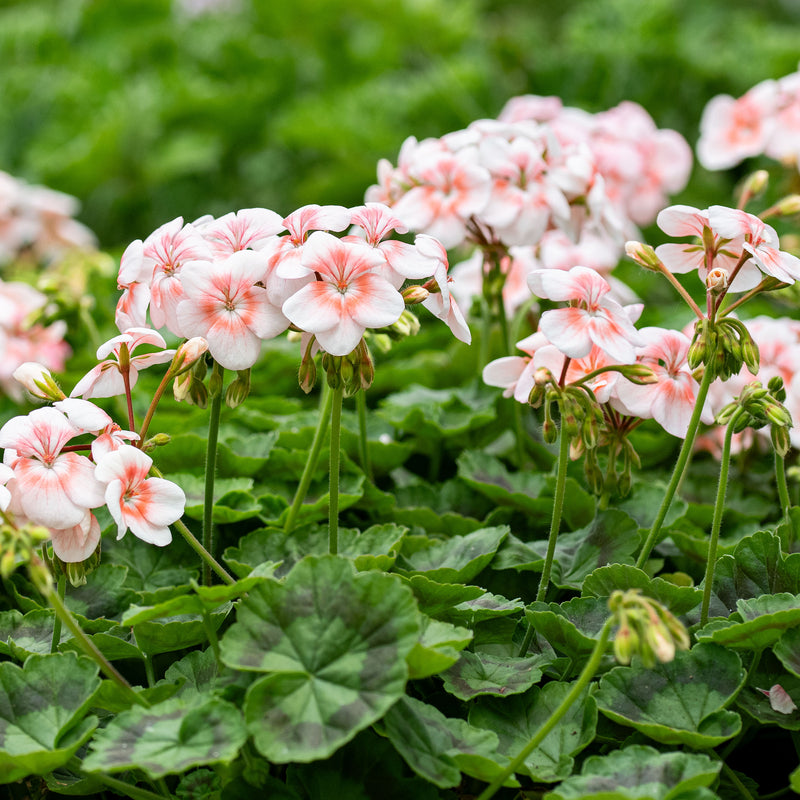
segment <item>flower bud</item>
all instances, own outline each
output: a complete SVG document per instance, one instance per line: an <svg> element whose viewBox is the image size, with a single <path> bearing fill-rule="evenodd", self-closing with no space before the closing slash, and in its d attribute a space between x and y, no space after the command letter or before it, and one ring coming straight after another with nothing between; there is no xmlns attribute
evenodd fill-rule
<svg viewBox="0 0 800 800"><path fill-rule="evenodd" d="M544 387L548 385L548 383L554 382L553 376L549 369L541 367L535 371L533 376L534 384L539 387Z"/></svg>
<svg viewBox="0 0 800 800"><path fill-rule="evenodd" d="M657 383L658 379L652 368L644 364L634 364L624 365L619 368L619 372L632 383L642 386Z"/></svg>
<svg viewBox="0 0 800 800"><path fill-rule="evenodd" d="M169 369L173 374L178 375L190 369L208 350L208 342L202 337L193 337L180 345L174 355Z"/></svg>
<svg viewBox="0 0 800 800"><path fill-rule="evenodd" d="M171 439L170 435L166 433L158 433L145 441L142 446L142 451L147 452L161 446L164 446L170 443Z"/></svg>
<svg viewBox="0 0 800 800"><path fill-rule="evenodd" d="M30 394L39 399L55 402L65 399L65 394L58 386L47 368L37 362L23 362L13 373L14 379L24 387Z"/></svg>
<svg viewBox="0 0 800 800"><path fill-rule="evenodd" d="M406 305L413 305L418 304L426 300L430 293L425 287L418 285L412 285L404 289L401 293L402 296Z"/></svg>
<svg viewBox="0 0 800 800"><path fill-rule="evenodd" d="M638 263L646 269L659 272L665 269L661 261L656 254L653 247L636 241L628 241L625 246L626 255Z"/></svg>
<svg viewBox="0 0 800 800"><path fill-rule="evenodd" d="M317 373L316 364L314 358L308 358L302 360L299 369L298 378L300 387L306 394L310 393L316 383Z"/></svg>
<svg viewBox="0 0 800 800"><path fill-rule="evenodd" d="M630 664L633 654L639 650L639 643L638 636L631 626L625 620L621 625L615 636L613 644L613 649L615 658L618 663L624 665Z"/></svg>
<svg viewBox="0 0 800 800"><path fill-rule="evenodd" d="M237 371L237 378L228 385L225 395L225 402L228 407L233 409L241 405L248 396L250 392L250 368Z"/></svg>
<svg viewBox="0 0 800 800"><path fill-rule="evenodd" d="M708 292L714 295L720 294L728 288L729 282L729 275L727 271L719 266L710 270L707 274L705 283Z"/></svg>
<svg viewBox="0 0 800 800"><path fill-rule="evenodd" d="M217 397L222 393L223 387L223 370L216 361L215 363L208 383L208 393L210 397Z"/></svg>
<svg viewBox="0 0 800 800"><path fill-rule="evenodd" d="M544 441L549 444L552 444L556 442L558 437L558 429L555 423L552 419L547 419L543 422L542 431Z"/></svg>
<svg viewBox="0 0 800 800"><path fill-rule="evenodd" d="M764 413L772 425L780 427L792 427L792 419L788 410L782 405L775 402L764 402L763 407Z"/></svg>
<svg viewBox="0 0 800 800"><path fill-rule="evenodd" d="M5 551L0 559L0 575L4 580L9 578L16 568L16 553L10 549Z"/></svg>
<svg viewBox="0 0 800 800"><path fill-rule="evenodd" d="M772 443L775 450L780 457L785 458L791 448L791 443L789 431L786 427L773 426L770 431Z"/></svg>

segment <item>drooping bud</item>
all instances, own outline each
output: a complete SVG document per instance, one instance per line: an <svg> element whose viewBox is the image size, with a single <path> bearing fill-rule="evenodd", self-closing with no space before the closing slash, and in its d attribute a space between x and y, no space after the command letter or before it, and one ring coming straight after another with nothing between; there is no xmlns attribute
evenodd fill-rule
<svg viewBox="0 0 800 800"><path fill-rule="evenodd" d="M657 383L658 379L652 368L644 364L639 363L635 364L622 365L617 369L623 376L636 385L642 386Z"/></svg>
<svg viewBox="0 0 800 800"><path fill-rule="evenodd" d="M251 383L250 378L251 370L248 368L243 370L237 370L237 378L229 384L226 390L225 397L225 402L228 407L233 409L241 405L248 396L250 392Z"/></svg>
<svg viewBox="0 0 800 800"><path fill-rule="evenodd" d="M41 364L34 362L24 362L13 373L14 379L24 387L30 394L39 399L55 402L65 399L65 395L55 382L50 371Z"/></svg>
<svg viewBox="0 0 800 800"><path fill-rule="evenodd" d="M312 358L304 358L301 362L299 369L298 378L300 387L306 394L310 393L316 383L317 373L315 360Z"/></svg>
<svg viewBox="0 0 800 800"><path fill-rule="evenodd" d="M221 394L223 389L223 368L215 361L208 384L208 393L211 398L215 397Z"/></svg>
<svg viewBox="0 0 800 800"><path fill-rule="evenodd" d="M742 183L739 195L738 208L743 209L753 199L765 191L769 180L769 173L765 170L757 170L746 177Z"/></svg>
<svg viewBox="0 0 800 800"><path fill-rule="evenodd" d="M171 439L170 435L166 433L158 433L145 441L142 446L142 451L147 452L161 446L164 446L170 443Z"/></svg>

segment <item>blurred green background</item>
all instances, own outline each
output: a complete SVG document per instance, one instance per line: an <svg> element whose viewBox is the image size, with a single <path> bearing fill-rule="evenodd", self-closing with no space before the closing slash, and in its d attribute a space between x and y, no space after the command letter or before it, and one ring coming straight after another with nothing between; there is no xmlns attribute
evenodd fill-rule
<svg viewBox="0 0 800 800"><path fill-rule="evenodd" d="M0 170L76 195L84 205L80 218L96 232L104 248L118 248L180 214L187 218L261 205L284 214L307 202L357 204L374 178L378 158L394 159L406 136L437 136L484 116L495 116L510 97L525 93L560 95L565 103L598 112L628 98L643 104L660 126L676 128L694 145L704 104L717 93L741 94L758 81L795 71L800 53L800 3L795 0L469 0L229 0L200 14L169 0L0 0ZM695 167L693 203L724 202L735 174L711 175Z"/></svg>

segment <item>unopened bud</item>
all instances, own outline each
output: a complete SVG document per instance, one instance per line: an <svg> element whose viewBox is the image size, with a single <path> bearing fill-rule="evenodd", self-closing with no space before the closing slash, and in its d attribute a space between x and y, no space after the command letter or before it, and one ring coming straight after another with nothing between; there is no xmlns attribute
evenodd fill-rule
<svg viewBox="0 0 800 800"><path fill-rule="evenodd" d="M786 400L786 392L783 380L781 376L776 375L769 379L767 386L769 393L773 395L780 403Z"/></svg>
<svg viewBox="0 0 800 800"><path fill-rule="evenodd" d="M406 337L415 335L419 332L420 324L418 319L415 314L405 309L398 320L384 330L390 336L395 339L401 339Z"/></svg>
<svg viewBox="0 0 800 800"><path fill-rule="evenodd" d="M65 394L58 386L47 368L36 362L24 362L13 373L14 379L19 383L32 395L37 398L54 402L65 399Z"/></svg>
<svg viewBox="0 0 800 800"><path fill-rule="evenodd" d="M639 650L639 645L638 636L631 626L624 622L620 627L615 636L613 644L613 649L616 661L620 664L625 665L630 664L633 654Z"/></svg>
<svg viewBox="0 0 800 800"><path fill-rule="evenodd" d="M653 384L658 382L658 378L652 368L644 364L638 363L623 366L618 370L623 376L636 385L646 385Z"/></svg>
<svg viewBox="0 0 800 800"><path fill-rule="evenodd" d="M555 443L558 437L558 429L555 423L552 419L548 419L543 422L542 431L544 441L549 444Z"/></svg>
<svg viewBox="0 0 800 800"><path fill-rule="evenodd" d="M401 293L402 296L406 305L413 305L418 304L427 299L430 293L425 287L418 285L413 285L404 289Z"/></svg>
<svg viewBox="0 0 800 800"><path fill-rule="evenodd" d="M625 246L626 255L648 270L661 272L664 268L663 264L656 254L653 247L636 241L628 241Z"/></svg>
<svg viewBox="0 0 800 800"><path fill-rule="evenodd" d="M142 446L142 451L147 452L161 446L164 446L170 443L171 439L170 435L166 433L158 433L145 441Z"/></svg>
<svg viewBox="0 0 800 800"><path fill-rule="evenodd" d="M12 550L7 550L0 558L0 577L7 580L16 569L16 553Z"/></svg>
<svg viewBox="0 0 800 800"><path fill-rule="evenodd" d="M202 337L193 337L179 346L172 360L170 367L170 371L175 375L179 375L190 369L208 350L208 342Z"/></svg>
<svg viewBox="0 0 800 800"><path fill-rule="evenodd" d="M743 191L747 193L751 197L761 194L767 187L769 180L769 171L761 169L754 172L747 177L743 186Z"/></svg>
<svg viewBox="0 0 800 800"><path fill-rule="evenodd" d="M794 194L783 198L759 215L763 219L773 216L791 216L800 213L800 195Z"/></svg>
<svg viewBox="0 0 800 800"><path fill-rule="evenodd" d="M728 288L729 282L729 275L727 271L719 266L710 270L707 274L705 283L708 291L715 295L720 294Z"/></svg>
<svg viewBox="0 0 800 800"><path fill-rule="evenodd" d="M780 427L792 427L792 419L790 414L786 408L780 404L775 402L768 402L764 404L764 412L772 425Z"/></svg>
<svg viewBox="0 0 800 800"><path fill-rule="evenodd" d="M317 373L316 365L313 358L303 359L300 365L298 377L300 387L306 394L310 393L316 383Z"/></svg>
<svg viewBox="0 0 800 800"><path fill-rule="evenodd" d="M757 375L760 364L760 354L758 346L749 334L741 343L741 351L742 359L748 370L753 375Z"/></svg>
<svg viewBox="0 0 800 800"><path fill-rule="evenodd" d="M541 367L535 371L533 376L534 384L539 387L544 387L554 381L553 376L549 369Z"/></svg>
<svg viewBox="0 0 800 800"><path fill-rule="evenodd" d="M250 392L250 368L237 371L237 377L227 388L225 396L225 402L228 407L233 409L241 405L248 396Z"/></svg>
<svg viewBox="0 0 800 800"><path fill-rule="evenodd" d="M223 370L216 361L215 363L208 384L208 393L210 397L215 397L221 394L223 389Z"/></svg>

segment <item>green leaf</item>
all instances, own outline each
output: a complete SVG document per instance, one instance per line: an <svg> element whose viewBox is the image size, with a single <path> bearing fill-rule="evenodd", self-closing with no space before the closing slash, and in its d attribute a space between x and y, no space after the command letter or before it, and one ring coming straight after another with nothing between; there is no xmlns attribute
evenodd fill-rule
<svg viewBox="0 0 800 800"><path fill-rule="evenodd" d="M536 518L541 517L552 508L552 499L555 488L555 477L532 471L509 471L500 460L482 451L463 451L458 458L458 476L477 491L489 498L493 503L518 509ZM589 524L595 512L595 499L570 477L567 482L566 492L570 500L563 510L564 522L571 528Z"/></svg>
<svg viewBox="0 0 800 800"><path fill-rule="evenodd" d="M573 688L571 683L550 682L543 687L534 687L523 694L509 699L481 698L470 708L469 721L475 726L497 732L500 742L499 751L511 759L522 750L547 721ZM536 782L551 783L565 779L573 772L574 756L591 743L595 736L598 714L594 698L585 694L572 706L536 749L528 756L519 771L529 775Z"/></svg>
<svg viewBox="0 0 800 800"><path fill-rule="evenodd" d="M784 632L800 624L800 596L787 593L766 594L756 598L737 601L737 614L730 620L715 620L696 632L697 641L711 641L736 649L762 650L778 641Z"/></svg>
<svg viewBox="0 0 800 800"><path fill-rule="evenodd" d="M510 600L500 595L485 592L479 596L473 599L463 601L441 615L447 619L455 622L464 621L472 627L482 621L496 618L516 615L525 608L524 603L518 599Z"/></svg>
<svg viewBox="0 0 800 800"><path fill-rule="evenodd" d="M154 591L189 584L190 580L198 576L199 558L180 540L175 540L167 547L154 547L143 542L132 535L128 535L119 540L103 538L103 556L115 564L127 567L126 586L137 591Z"/></svg>
<svg viewBox="0 0 800 800"><path fill-rule="evenodd" d="M210 647L208 650L202 651L196 650L189 653L181 659L173 663L167 668L163 682L181 684L176 695L185 699L212 692L217 683L218 673L217 663L213 651Z"/></svg>
<svg viewBox="0 0 800 800"><path fill-rule="evenodd" d="M417 600L421 611L432 617L439 617L460 604L481 597L486 591L475 585L449 584L435 581L424 575L413 575L402 579L411 587Z"/></svg>
<svg viewBox="0 0 800 800"><path fill-rule="evenodd" d="M672 662L656 664L651 670L640 665L615 668L602 678L596 697L599 709L615 722L632 727L659 742L666 744L684 744L698 749L714 747L736 735L741 728L741 720L737 714L725 709L742 687L745 677L740 660L734 652L712 644L698 644L689 651L679 651Z"/></svg>
<svg viewBox="0 0 800 800"><path fill-rule="evenodd" d="M713 760L706 755L677 752L660 753L652 747L635 745L611 753L605 756L591 756L585 761L580 775L568 778L554 791L547 794L544 800L676 800L699 788L709 787L716 778L723 762ZM716 796L708 792L702 798Z"/></svg>
<svg viewBox="0 0 800 800"><path fill-rule="evenodd" d="M800 714L796 711L787 714L774 710L771 706L770 699L760 690L769 691L773 685L778 684L784 689L797 706L800 702L800 677L785 671L782 664L770 651L766 651L759 660L755 670L750 670L748 674L748 684L739 694L736 699L736 706L761 724L774 724L791 731L800 731ZM785 636L793 632L789 630Z"/></svg>
<svg viewBox="0 0 800 800"><path fill-rule="evenodd" d="M97 666L88 659L71 654L31 655L21 668L9 662L0 663L0 783L11 783L31 774L43 775L66 763L81 745L87 741L97 725L96 717L84 717L93 695L100 685Z"/></svg>
<svg viewBox="0 0 800 800"><path fill-rule="evenodd" d="M86 584L76 588L71 588L66 592L65 603L72 612L91 619L96 619L100 617L115 618L127 607L135 596L133 591L125 586L128 570L125 566L104 563L88 575Z"/></svg>
<svg viewBox="0 0 800 800"><path fill-rule="evenodd" d="M190 704L177 697L148 708L137 707L121 713L94 737L89 755L84 759L83 766L86 771L110 773L139 768L152 778L159 778L169 774L178 774L196 766L231 762L248 737L240 712L233 704L217 698Z"/></svg>
<svg viewBox="0 0 800 800"><path fill-rule="evenodd" d="M680 586L658 577L652 579L642 570L630 565L610 564L594 570L582 583L582 592L583 596L609 597L614 590L640 589L643 595L653 598L670 610L676 616L684 615L702 602L702 590L689 586Z"/></svg>
<svg viewBox="0 0 800 800"><path fill-rule="evenodd" d="M463 649L472 641L473 632L466 628L459 627L423 616L423 628L421 637L407 657L410 679L419 679L440 673L457 662Z"/></svg>
<svg viewBox="0 0 800 800"><path fill-rule="evenodd" d="M800 593L800 552L784 557L779 537L769 531L760 531L741 540L732 554L721 557L716 564L713 584L712 603L710 612L712 616L728 616L736 610L738 600L758 597L762 595L787 592L794 594Z"/></svg>
<svg viewBox="0 0 800 800"><path fill-rule="evenodd" d="M606 600L598 598L574 598L561 604L536 601L526 608L526 617L529 623L555 648L575 659L585 657L594 649L598 636L610 614Z"/></svg>
<svg viewBox="0 0 800 800"><path fill-rule="evenodd" d="M600 511L592 522L585 527L570 533L563 533L558 537L554 559L560 576L554 578L554 582L558 587L580 589L584 579L594 570L610 563L633 563L632 555L639 546L640 538L637 525L631 517L618 510ZM543 541L526 543L516 540L501 549L493 568L542 571L548 543Z"/></svg>
<svg viewBox="0 0 800 800"><path fill-rule="evenodd" d="M780 639L773 649L774 653L786 669L794 675L800 678L800 626L786 631L782 634Z"/></svg>
<svg viewBox="0 0 800 800"><path fill-rule="evenodd" d="M259 751L274 763L309 761L327 757L358 732L380 718L403 693L408 674L406 659L419 638L419 616L411 591L397 578L378 572L356 573L349 561L334 556L308 557L297 564L282 583L269 579L257 585L239 607L236 623L227 631L221 642L222 660L233 668L269 673L250 687L245 700L246 721Z"/></svg>
<svg viewBox="0 0 800 800"><path fill-rule="evenodd" d="M92 642L108 660L112 661L130 658L141 659L143 654L133 638L133 633L130 627L116 625L104 631L88 635ZM68 639L58 648L63 652L71 651L80 654L84 654L83 650L75 639Z"/></svg>
<svg viewBox="0 0 800 800"><path fill-rule="evenodd" d="M128 624L128 619L136 620L139 615L147 619L131 623L138 646L143 652L152 655L180 650L206 642L208 636L202 614L180 614L169 617L160 616L160 607L143 609L133 604L123 617L123 624ZM219 628L232 607L231 603L226 603L210 613L210 623L215 630ZM146 618L155 613L158 618Z"/></svg>
<svg viewBox="0 0 800 800"><path fill-rule="evenodd" d="M461 772L488 782L501 772L508 760L497 754L498 739L496 734L488 730L481 730L460 719L447 717L435 707L405 695L390 709L383 722L389 739L415 773L441 788L455 787L461 782ZM506 786L519 786L513 778L505 782Z"/></svg>
<svg viewBox="0 0 800 800"><path fill-rule="evenodd" d="M402 553L398 561L397 569L407 575L422 573L428 578L445 583L465 583L473 579L489 564L503 540L508 534L508 528L504 526L480 529L464 536L456 536L444 541L430 540L428 546L411 553Z"/></svg>
<svg viewBox="0 0 800 800"><path fill-rule="evenodd" d="M29 612L23 616L19 611L15 610L0 612L0 654L18 658L22 660L32 654L49 654L53 635L55 612L50 609L38 609ZM63 627L59 642L63 642L71 638L70 632Z"/></svg>
<svg viewBox="0 0 800 800"><path fill-rule="evenodd" d="M214 485L214 521L220 523L233 522L258 516L261 507L252 496L253 480L249 478L236 478L218 478ZM203 476L186 473L171 473L168 478L181 487L186 495L185 515L192 519L202 521L205 505L205 481ZM232 505L228 504L229 499Z"/></svg>
<svg viewBox="0 0 800 800"><path fill-rule="evenodd" d="M467 651L462 653L458 662L442 675L445 690L459 698L466 701L481 695L507 696L523 692L542 679L541 665L550 663L551 659L540 654L525 658L496 656L486 653L475 653Z"/></svg>

